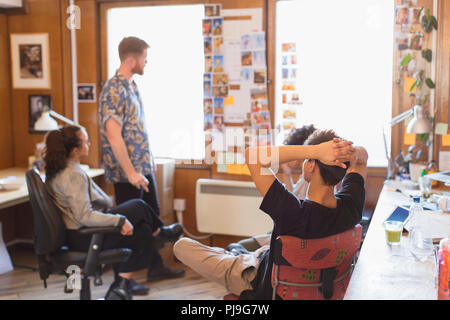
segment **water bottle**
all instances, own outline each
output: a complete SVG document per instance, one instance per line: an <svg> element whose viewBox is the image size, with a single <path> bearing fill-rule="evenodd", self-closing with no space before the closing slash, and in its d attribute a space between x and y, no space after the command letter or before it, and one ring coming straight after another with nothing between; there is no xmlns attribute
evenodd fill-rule
<svg viewBox="0 0 450 320"><path fill-rule="evenodd" d="M440 241L439 247L438 258L439 269L438 272L438 300L450 300L450 287L449 289L450 281L450 238L445 238Z"/></svg>
<svg viewBox="0 0 450 320"><path fill-rule="evenodd" d="M420 203L420 197L413 197L413 203L410 208L409 218L410 220L408 223L409 227L408 232L409 230L410 246L410 250L413 256L415 256L419 261L424 261L432 254L434 249L431 236L426 229L426 215Z"/></svg>

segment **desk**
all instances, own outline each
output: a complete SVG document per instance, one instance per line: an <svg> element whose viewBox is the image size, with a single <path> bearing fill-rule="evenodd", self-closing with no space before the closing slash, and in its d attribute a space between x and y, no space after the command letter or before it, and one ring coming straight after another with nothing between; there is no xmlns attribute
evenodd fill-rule
<svg viewBox="0 0 450 320"><path fill-rule="evenodd" d="M25 182L24 185L19 189L10 191L4 190L0 190L0 210L6 208L22 203L29 201L29 197L27 187ZM6 169L0 170L0 178L5 178L11 176L21 177L25 178L25 174L28 169L19 167L14 167ZM92 178L100 176L104 174L104 169L89 169L85 172Z"/></svg>
<svg viewBox="0 0 450 320"><path fill-rule="evenodd" d="M369 228L344 298L348 300L437 300L436 267L433 257L424 262L420 262L413 257L409 251L407 237L403 235L399 250L394 250L386 244L383 223L398 204L403 204L410 201L408 197L401 193L387 190L386 182L381 193ZM440 234L450 232L450 214L433 212L433 230Z"/></svg>

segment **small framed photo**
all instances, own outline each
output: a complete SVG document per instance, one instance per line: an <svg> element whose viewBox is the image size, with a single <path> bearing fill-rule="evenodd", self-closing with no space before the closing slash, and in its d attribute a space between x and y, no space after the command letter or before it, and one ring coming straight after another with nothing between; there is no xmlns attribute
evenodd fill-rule
<svg viewBox="0 0 450 320"><path fill-rule="evenodd" d="M217 17L221 15L221 4L213 4L211 5L205 5L205 16L208 17Z"/></svg>
<svg viewBox="0 0 450 320"><path fill-rule="evenodd" d="M47 115L48 118L48 113L46 113L52 109L52 100L50 95L29 95L29 133L45 133L46 131L38 129L41 127L41 123L44 123Z"/></svg>
<svg viewBox="0 0 450 320"><path fill-rule="evenodd" d="M78 102L82 103L85 102L96 102L96 85L94 84L78 84L77 93L78 91Z"/></svg>
<svg viewBox="0 0 450 320"><path fill-rule="evenodd" d="M14 89L51 89L50 72L49 45L49 38L48 33L27 33L25 34L11 34L11 44L12 84Z"/></svg>

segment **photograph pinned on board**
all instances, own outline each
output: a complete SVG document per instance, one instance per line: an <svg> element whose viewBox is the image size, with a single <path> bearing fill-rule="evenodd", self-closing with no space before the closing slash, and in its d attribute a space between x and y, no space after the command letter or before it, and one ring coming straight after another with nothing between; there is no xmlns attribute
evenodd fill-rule
<svg viewBox="0 0 450 320"><path fill-rule="evenodd" d="M228 86L213 86L212 89L212 93L214 97L228 97Z"/></svg>
<svg viewBox="0 0 450 320"><path fill-rule="evenodd" d="M294 53L294 55L291 55L290 58L290 64L292 65L296 65L297 63L297 57Z"/></svg>
<svg viewBox="0 0 450 320"><path fill-rule="evenodd" d="M212 24L212 35L215 36L222 36L223 26L223 18L214 18Z"/></svg>
<svg viewBox="0 0 450 320"><path fill-rule="evenodd" d="M288 65L288 56L284 55L282 57L282 64L283 66Z"/></svg>
<svg viewBox="0 0 450 320"><path fill-rule="evenodd" d="M265 52L264 50L260 50L258 51L253 51L253 55L252 60L253 66L258 67L265 67L266 65L266 59Z"/></svg>
<svg viewBox="0 0 450 320"><path fill-rule="evenodd" d="M207 55L212 53L212 37L208 36L209 37L204 37L204 54Z"/></svg>
<svg viewBox="0 0 450 320"><path fill-rule="evenodd" d="M297 77L297 68L291 68L289 74L289 78L292 79L296 79Z"/></svg>
<svg viewBox="0 0 450 320"><path fill-rule="evenodd" d="M395 20L396 24L400 25L404 25L409 23L409 9L407 5L400 5L402 6L397 6L395 9Z"/></svg>
<svg viewBox="0 0 450 320"><path fill-rule="evenodd" d="M214 122L213 114L205 114L204 119L204 131L209 130L213 128L213 120Z"/></svg>
<svg viewBox="0 0 450 320"><path fill-rule="evenodd" d="M282 46L282 52L296 52L296 44L292 42L288 43L283 43Z"/></svg>
<svg viewBox="0 0 450 320"><path fill-rule="evenodd" d="M267 99L259 99L257 100L252 100L251 103L251 112L256 112L267 111L269 110L268 105Z"/></svg>
<svg viewBox="0 0 450 320"><path fill-rule="evenodd" d="M223 37L221 36L217 36L219 37L213 37L213 53L218 54L223 54L223 48L224 46L223 41Z"/></svg>
<svg viewBox="0 0 450 320"><path fill-rule="evenodd" d="M228 85L228 74L226 73L214 73L213 76L213 80L212 82L214 86L224 85Z"/></svg>
<svg viewBox="0 0 450 320"><path fill-rule="evenodd" d="M251 99L267 99L267 92L266 87L260 87L258 88L252 88L250 89Z"/></svg>
<svg viewBox="0 0 450 320"><path fill-rule="evenodd" d="M251 67L243 67L241 70L241 79L246 82L250 82L253 83L253 68Z"/></svg>
<svg viewBox="0 0 450 320"><path fill-rule="evenodd" d="M204 73L204 81L212 81L212 77L211 73Z"/></svg>
<svg viewBox="0 0 450 320"><path fill-rule="evenodd" d="M224 72L224 56L222 55L214 55L213 62L213 72L218 73Z"/></svg>
<svg viewBox="0 0 450 320"><path fill-rule="evenodd" d="M409 39L407 34L402 33L398 33L396 36L395 40L399 51L401 51L405 50L409 48Z"/></svg>
<svg viewBox="0 0 450 320"><path fill-rule="evenodd" d="M251 36L248 34L241 36L241 51L250 51L252 49L251 46L252 45L251 40Z"/></svg>
<svg viewBox="0 0 450 320"><path fill-rule="evenodd" d="M224 130L224 116L222 115L215 115L214 118L214 127L219 130L222 131Z"/></svg>
<svg viewBox="0 0 450 320"><path fill-rule="evenodd" d="M282 89L280 90L287 91L295 91L295 83L291 81L284 81L282 84Z"/></svg>
<svg viewBox="0 0 450 320"><path fill-rule="evenodd" d="M285 130L293 130L291 129L295 128L295 122L291 121L285 121L283 122L282 123L282 129Z"/></svg>
<svg viewBox="0 0 450 320"><path fill-rule="evenodd" d="M250 51L244 51L242 52L241 53L241 65L244 66L252 66L252 52Z"/></svg>
<svg viewBox="0 0 450 320"><path fill-rule="evenodd" d="M416 7L417 8L410 8L409 11L410 16L409 17L410 24L420 24L423 16L424 16L425 12L426 11ZM420 16L419 14L420 12Z"/></svg>
<svg viewBox="0 0 450 320"><path fill-rule="evenodd" d="M289 69L287 68L282 68L282 79L288 79L289 77Z"/></svg>
<svg viewBox="0 0 450 320"><path fill-rule="evenodd" d="M266 33L262 32L251 33L251 46L252 50L265 50L265 34Z"/></svg>
<svg viewBox="0 0 450 320"><path fill-rule="evenodd" d="M214 101L214 114L217 115L224 114L224 98L222 97L216 97L212 100Z"/></svg>
<svg viewBox="0 0 450 320"><path fill-rule="evenodd" d="M213 68L211 67L213 67L213 63L212 56L208 55L209 56L205 56L205 73L211 73Z"/></svg>
<svg viewBox="0 0 450 320"><path fill-rule="evenodd" d="M203 28L203 36L211 36L212 32L212 19L203 19L203 24L202 22Z"/></svg>
<svg viewBox="0 0 450 320"><path fill-rule="evenodd" d="M211 98L208 98L204 99L204 114L212 114L213 112L212 103L213 103Z"/></svg>
<svg viewBox="0 0 450 320"><path fill-rule="evenodd" d="M43 128L45 127L46 119L48 119L50 116L48 112L52 109L52 99L50 95L29 95L29 133L40 133L47 132Z"/></svg>
<svg viewBox="0 0 450 320"><path fill-rule="evenodd" d="M78 84L78 102L82 103L85 102L95 102L96 100L96 85L94 84Z"/></svg>
<svg viewBox="0 0 450 320"><path fill-rule="evenodd" d="M300 101L300 96L298 92L294 92L293 94L292 92L291 98L289 103L292 104L302 104L301 99Z"/></svg>
<svg viewBox="0 0 450 320"><path fill-rule="evenodd" d="M283 93L282 96L282 102L283 104L287 104L288 102L287 97L287 93Z"/></svg>
<svg viewBox="0 0 450 320"><path fill-rule="evenodd" d="M423 41L423 37L424 37L423 33L417 32L418 33L410 34L408 35L409 41L409 48L415 50L422 50Z"/></svg>
<svg viewBox="0 0 450 320"><path fill-rule="evenodd" d="M283 111L283 119L295 119L296 117L296 110L292 109L286 109L284 110Z"/></svg>
<svg viewBox="0 0 450 320"><path fill-rule="evenodd" d="M221 4L213 4L211 5L205 5L205 16L208 17L216 17L221 15Z"/></svg>
<svg viewBox="0 0 450 320"><path fill-rule="evenodd" d="M211 98L212 96L212 89L211 82L209 81L204 81L204 98Z"/></svg>
<svg viewBox="0 0 450 320"><path fill-rule="evenodd" d="M266 83L266 69L254 69L254 83L257 84L262 84Z"/></svg>

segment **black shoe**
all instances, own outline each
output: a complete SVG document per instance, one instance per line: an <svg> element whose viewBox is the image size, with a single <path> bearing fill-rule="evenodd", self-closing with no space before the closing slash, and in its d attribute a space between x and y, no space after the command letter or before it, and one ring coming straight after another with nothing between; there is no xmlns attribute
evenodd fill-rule
<svg viewBox="0 0 450 320"><path fill-rule="evenodd" d="M231 252L232 254L236 256L242 254L249 254L250 252L244 247L241 244L237 243L231 243L227 246L226 250Z"/></svg>
<svg viewBox="0 0 450 320"><path fill-rule="evenodd" d="M162 266L156 269L150 269L147 274L147 281L149 282L167 279L179 278L184 276L185 274L185 270L181 269L172 269L166 266Z"/></svg>
<svg viewBox="0 0 450 320"><path fill-rule="evenodd" d="M131 290L133 295L146 295L149 293L150 289L148 286L145 286L136 282L134 279L130 279L130 284Z"/></svg>
<svg viewBox="0 0 450 320"><path fill-rule="evenodd" d="M133 297L130 284L130 280L118 276L116 280L112 283L105 296L105 300L132 300Z"/></svg>
<svg viewBox="0 0 450 320"><path fill-rule="evenodd" d="M179 223L175 223L169 226L164 226L160 227L160 231L158 235L154 238L154 243L156 248L159 249L163 247L165 243L170 242L176 242L183 232L183 228L181 224Z"/></svg>

